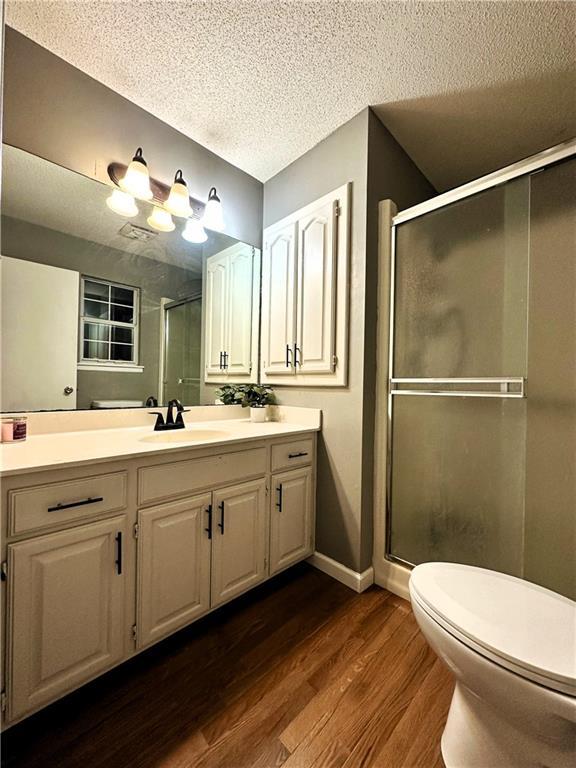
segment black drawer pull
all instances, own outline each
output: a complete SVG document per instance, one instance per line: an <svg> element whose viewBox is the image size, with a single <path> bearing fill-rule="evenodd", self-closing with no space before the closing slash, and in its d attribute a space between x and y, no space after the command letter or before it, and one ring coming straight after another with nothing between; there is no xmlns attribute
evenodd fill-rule
<svg viewBox="0 0 576 768"><path fill-rule="evenodd" d="M278 494L278 500L276 504L277 508L278 508L279 512L282 512L283 497L283 487L282 483L280 483L276 490L277 490Z"/></svg>
<svg viewBox="0 0 576 768"><path fill-rule="evenodd" d="M290 453L288 454L288 458L290 459L307 456L308 454L308 452L299 452L295 453Z"/></svg>
<svg viewBox="0 0 576 768"><path fill-rule="evenodd" d="M218 526L221 530L222 536L224 533L225 511L225 502L223 501L219 504L219 508L221 513L221 519L219 523L218 522Z"/></svg>
<svg viewBox="0 0 576 768"><path fill-rule="evenodd" d="M94 497L75 502L64 504L59 503L55 506L49 507L47 511L51 512L64 510L70 508L88 505L98 503L103 501L105 499L102 497Z"/></svg>
<svg viewBox="0 0 576 768"><path fill-rule="evenodd" d="M115 538L117 546L117 558L115 562L117 567L117 571L118 575L122 575L122 533L118 532Z"/></svg>
<svg viewBox="0 0 576 768"><path fill-rule="evenodd" d="M208 535L208 539L212 539L212 504L210 504L206 510L206 511L208 515L208 527L204 529L207 533Z"/></svg>

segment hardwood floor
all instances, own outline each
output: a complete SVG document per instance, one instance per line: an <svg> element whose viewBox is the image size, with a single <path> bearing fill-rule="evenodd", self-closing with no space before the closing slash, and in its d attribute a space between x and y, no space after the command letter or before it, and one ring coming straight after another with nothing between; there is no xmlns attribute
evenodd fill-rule
<svg viewBox="0 0 576 768"><path fill-rule="evenodd" d="M16 768L55 766L59 768L333 768L442 768L439 743L452 692L452 678L434 655L419 632L408 603L374 586L360 596L306 564L301 564L7 731L3 738L3 767Z"/></svg>

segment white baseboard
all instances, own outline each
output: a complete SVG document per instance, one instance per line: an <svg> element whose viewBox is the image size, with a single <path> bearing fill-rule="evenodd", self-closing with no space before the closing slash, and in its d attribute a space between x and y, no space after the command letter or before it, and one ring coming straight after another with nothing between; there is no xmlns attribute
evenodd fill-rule
<svg viewBox="0 0 576 768"><path fill-rule="evenodd" d="M315 552L307 561L311 565L359 593L363 592L374 583L374 570L372 566L361 573L356 572L333 559L319 552Z"/></svg>
<svg viewBox="0 0 576 768"><path fill-rule="evenodd" d="M409 601L410 600L409 589L409 581L411 570L405 566L383 559L375 561L376 566L375 571L375 583L393 593Z"/></svg>

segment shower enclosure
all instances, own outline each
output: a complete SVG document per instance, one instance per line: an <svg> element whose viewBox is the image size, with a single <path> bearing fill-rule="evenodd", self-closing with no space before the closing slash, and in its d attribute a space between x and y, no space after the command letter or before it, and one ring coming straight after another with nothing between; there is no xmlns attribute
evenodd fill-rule
<svg viewBox="0 0 576 768"><path fill-rule="evenodd" d="M574 143L542 155L397 215L393 220L389 370L386 558L410 566L427 561L452 561L480 566L523 577L572 597L576 596L576 162Z"/></svg>

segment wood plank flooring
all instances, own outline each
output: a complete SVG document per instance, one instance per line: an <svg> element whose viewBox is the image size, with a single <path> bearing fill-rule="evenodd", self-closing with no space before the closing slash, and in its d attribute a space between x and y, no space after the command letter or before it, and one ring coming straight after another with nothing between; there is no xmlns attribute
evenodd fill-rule
<svg viewBox="0 0 576 768"><path fill-rule="evenodd" d="M301 564L7 731L3 736L2 765L6 768L80 768L377 768L442 768L439 743L453 689L451 677L429 648L417 627L408 603L374 586L360 596L316 570Z"/></svg>

